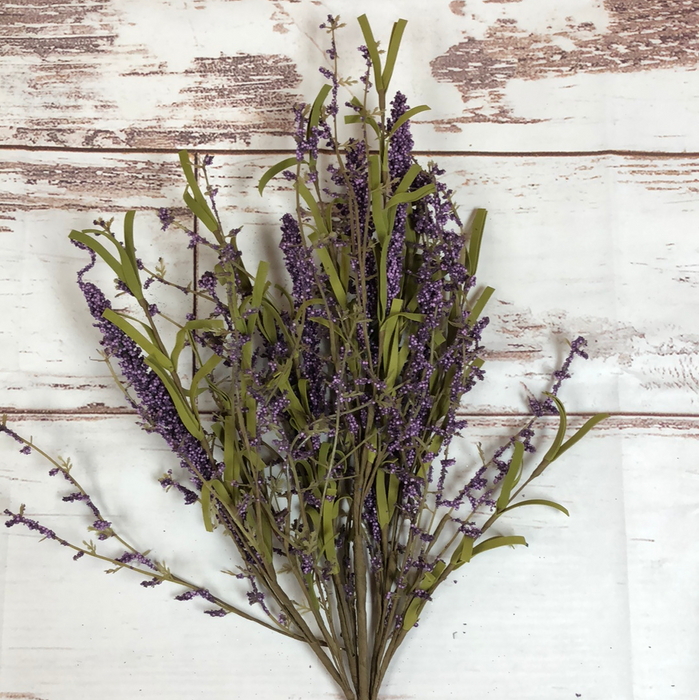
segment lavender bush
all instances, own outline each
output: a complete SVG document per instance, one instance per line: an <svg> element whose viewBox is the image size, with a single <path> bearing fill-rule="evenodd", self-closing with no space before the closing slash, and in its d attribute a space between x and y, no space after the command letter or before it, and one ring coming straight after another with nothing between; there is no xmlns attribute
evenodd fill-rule
<svg viewBox="0 0 699 700"><path fill-rule="evenodd" d="M493 289L475 285L486 212L478 209L466 228L435 163L423 167L414 160L410 120L428 107L409 108L405 95L388 91L405 23L398 20L383 56L364 16L359 19L366 43L360 50L367 66L344 121L357 131L346 143L338 135L338 87L354 83L340 78L335 37L340 18L327 17L332 69L320 68L327 81L312 104L295 107L296 154L271 168L259 183L260 194L272 177L285 176L295 191L293 210L281 219L281 247L292 288L270 284L265 261L251 274L238 247L239 230L223 228L207 169L213 158L203 158L196 173L188 152L179 153L187 185L183 199L200 224L196 232L175 221L169 209L158 212L164 228L184 228L191 244L208 247L216 254L217 264L186 290L141 264L134 245L134 212L126 213L122 238L112 230L113 221L97 220L94 228L70 233L71 240L91 257L77 279L99 331L105 358L145 429L161 435L180 461L181 476L170 471L159 480L163 487L179 491L185 504L199 507L206 530L222 529L239 553L238 578L247 581L251 613L174 573L149 552L141 552L121 537L73 475L70 461L56 460L2 422L2 430L22 444L22 452L38 449L52 464L50 474L64 477L70 492L62 500L82 502L91 512L92 541L77 546L19 511L5 511L7 526L23 525L73 550L75 559L88 555L143 575L145 588L167 581L185 588L178 599L204 598L211 616L239 615L308 644L348 700L375 700L392 658L443 581L478 554L502 546L527 544L522 536L484 536L501 516L523 505L544 505L568 513L562 505L543 499L517 500L519 493L605 416L597 415L566 440L566 412L556 395L575 355L585 357L583 338L575 340L549 394L531 402L533 418L476 469L466 483L456 483L448 447L467 423L457 415L465 395L484 379L481 338L489 319L481 315ZM163 316L146 295L153 282L194 295L211 306L209 317L177 321ZM113 269L118 290L131 296L142 312L140 319L116 312L107 296L86 277L99 258ZM532 441L536 418L557 413L560 427L549 451L537 458ZM194 353L198 369L188 384L179 371L186 347ZM162 324L174 324L178 332L172 348L163 341ZM201 410L201 395L207 396L214 411Z"/></svg>

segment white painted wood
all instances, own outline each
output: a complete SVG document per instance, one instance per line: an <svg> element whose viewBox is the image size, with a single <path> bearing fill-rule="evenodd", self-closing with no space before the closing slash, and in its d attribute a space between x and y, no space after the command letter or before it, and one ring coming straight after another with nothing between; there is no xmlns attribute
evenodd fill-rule
<svg viewBox="0 0 699 700"><path fill-rule="evenodd" d="M694 663L697 551L686 538L697 529L698 478L693 458L699 427L697 419L613 418L596 430L534 483L526 496L555 498L571 510L571 519L548 509L524 508L499 522L501 534L525 534L530 547L482 554L440 589L396 659L383 697L462 698L465 692L480 697L558 700L562 697L631 700L651 700L658 697L692 700L699 677ZM117 699L133 695L189 700L233 691L263 698L332 698L338 696L306 649L233 616L215 620L201 614L206 605L174 602L175 588L142 589L130 571L104 577L102 564L85 558L73 564L64 548L17 529L1 529L0 542L3 595L0 652L0 692L57 700ZM174 494L163 494L154 479L173 463L156 436L141 434L128 416L87 419L26 417L16 426L37 436L48 451L74 457L75 471L122 533L184 573L222 593L233 591L238 582L215 572L234 564L227 541L204 532L197 507L186 508ZM82 505L61 503L58 496L66 491L59 480L49 478L40 457L20 455L3 439L0 508L21 503L65 537L81 540L91 519ZM514 418L474 418L458 454L473 454L476 440L488 451L519 424ZM553 421L548 421L541 434L546 441L553 437Z"/></svg>
<svg viewBox="0 0 699 700"><path fill-rule="evenodd" d="M126 406L104 363L98 362L100 334L92 326L93 320L77 284L76 273L90 261L87 253L74 247L67 237L72 229L94 228L93 219L116 217L114 231L122 236L123 216L128 209L137 209L135 222L138 251L147 267L152 270L162 256L174 281L186 285L192 278L193 255L185 233L173 231L162 232L155 211L162 206L183 207L181 196L184 188L176 158L162 155L146 156L141 155L38 153L23 152L3 161L3 176L0 192L0 293L3 323L0 329L0 385L2 389L1 407L65 409ZM181 317L192 310L192 299L177 292L170 294L156 283L149 291L163 312ZM115 308L130 308L124 296L115 298L112 270L101 264L86 278L100 285L113 300Z"/></svg>
<svg viewBox="0 0 699 700"><path fill-rule="evenodd" d="M280 0L199 0L192 2L122 0L79 2L40 0L31 3L5 3L0 31L3 112L0 118L0 141L14 145L139 149L206 145L221 148L288 148L289 109L296 100L311 100L322 83L316 68L326 61L324 36L318 26L329 12L340 13L349 26L340 37L344 73L357 77L362 66L355 49L362 41L354 17L366 11L378 38L387 44L392 24L399 16L410 21L393 85L407 93L411 104L427 103L434 108L418 129L421 148L446 150L539 151L615 149L699 151L695 126L699 104L697 69L697 7L693 1L638 0L632 3L591 0L563 3L552 0L460 0L426 3L416 0L380 3L358 0L350 7L338 0L311 3Z"/></svg>
<svg viewBox="0 0 699 700"><path fill-rule="evenodd" d="M590 157L445 157L439 158L465 218L474 207L485 206L489 211L478 280L497 289L487 311L493 321L485 335L488 379L467 397L466 411L494 413L526 411L526 391L539 392L550 388L548 377L566 354L565 340L581 334L589 339L590 361L577 361L562 395L572 412L598 411L696 413L699 389L698 342L695 314L699 298L699 244L694 233L698 214L696 161L690 158ZM151 167L145 155L134 159L114 155L17 152L4 166L8 176L0 274L7 323L0 329L4 360L0 373L4 390L0 404L12 408L80 408L95 404L116 407L125 405L117 389L112 388L102 365L93 361L98 340L74 281L83 257L65 238L70 228L88 226L97 212L120 212L133 205L147 209L179 203L183 186L174 156L158 156ZM249 269L256 270L260 258L271 260L276 279L283 280L278 228L280 216L294 203L284 179L273 181L261 199L255 183L277 156L217 156L211 170L226 228L244 226L239 238ZM175 231L161 232L154 214L146 212L137 216L137 237L152 265L162 253L179 283L191 280L192 261L186 237ZM189 299L157 289L161 306L169 297L179 319L190 310ZM13 203L29 189L34 193L16 210ZM200 273L212 262L203 251ZM53 168L62 171L56 183ZM99 279L108 283L110 271Z"/></svg>
<svg viewBox="0 0 699 700"><path fill-rule="evenodd" d="M124 411L124 400L97 357L98 339L74 280L85 257L66 241L69 229L89 227L96 215L117 215L136 207L139 251L149 266L162 254L178 282L190 281L194 259L180 234L161 233L153 209L180 204L183 185L174 152L182 146L238 152L218 156L213 170L227 222L239 227L247 260L273 259L276 278L283 278L277 247L278 223L291 195L278 181L261 202L254 187L262 171L281 157L246 150L290 150L290 108L296 100L312 100L323 80L315 71L324 59L324 36L317 26L328 12L341 12L348 25L339 39L345 74L358 75L362 64L353 47L362 42L353 17L366 11L384 43L397 16L410 20L392 85L433 109L414 125L417 149L437 152L464 213L482 205L490 211L478 279L496 288L486 335L488 381L467 397L468 429L456 447L456 477L465 478L479 441L487 452L519 426L526 407L527 390L541 391L565 353L564 337L588 336L591 360L577 363L561 397L575 414L607 410L617 413L545 474L527 496L555 498L572 511L570 521L553 510L520 509L501 521L502 534L523 533L531 546L480 556L442 588L393 664L383 697L438 699L472 697L535 700L694 700L699 679L696 665L699 556L694 545L699 487L694 451L699 432L697 191L698 9L694 0L615 2L608 0L483 0L391 3L281 0L92 0L33 0L0 7L0 339L0 409L10 409L10 423L54 453L73 456L82 480L126 536L221 593L237 583L218 571L235 565L228 544L202 530L198 507L186 508L154 480L177 462L157 436L144 435ZM64 549L21 530L0 528L0 700L115 700L139 696L174 700L237 695L264 698L336 698L338 693L306 649L242 620L206 618L203 604L174 602L175 589L143 590L128 572L100 577L101 563L84 559L74 564ZM0 511L27 502L28 512L79 542L90 522L82 505L60 502L64 489L36 456L19 455L16 444L0 434ZM192 303L157 290L154 302L180 319ZM554 420L547 420L537 435L542 448L552 437ZM589 153L600 150L646 152L635 157ZM109 287L111 274L103 270L89 279ZM503 154L463 157L465 151Z"/></svg>

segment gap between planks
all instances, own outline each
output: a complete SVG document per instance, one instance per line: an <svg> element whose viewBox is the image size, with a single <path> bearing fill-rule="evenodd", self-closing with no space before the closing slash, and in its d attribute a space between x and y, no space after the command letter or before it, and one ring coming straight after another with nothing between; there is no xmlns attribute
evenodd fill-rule
<svg viewBox="0 0 699 700"><path fill-rule="evenodd" d="M494 151L472 150L413 150L414 155L425 157L431 156L446 157L457 156L490 157L553 158L568 157L579 158L612 156L663 159L699 158L699 151L655 151L612 149L603 149L599 150L571 151ZM87 148L50 146L6 145L0 143L0 152L24 151L33 152L86 153L118 154L128 156L155 154L176 154L181 148L141 148L135 149L113 148ZM293 155L294 151L290 149L216 149L186 148L191 154L230 155ZM319 152L328 155L334 153L328 149L319 149Z"/></svg>
<svg viewBox="0 0 699 700"><path fill-rule="evenodd" d="M132 409L113 407L106 407L102 408L90 407L71 409L43 409L39 408L23 409L7 407L0 407L0 415L23 417L89 417L112 416L139 416L138 412ZM600 411L596 413L608 413L610 418L635 419L661 418L676 419L699 419L699 413L669 413L647 412L608 412ZM477 412L457 411L457 415L464 418L519 418L524 419L533 417L532 413L514 412L510 413L498 412L489 413L485 412ZM589 417L596 414L588 412L566 412L567 418L582 417ZM212 410L200 410L201 415L212 416L216 413ZM543 416L544 419L557 419L555 415Z"/></svg>

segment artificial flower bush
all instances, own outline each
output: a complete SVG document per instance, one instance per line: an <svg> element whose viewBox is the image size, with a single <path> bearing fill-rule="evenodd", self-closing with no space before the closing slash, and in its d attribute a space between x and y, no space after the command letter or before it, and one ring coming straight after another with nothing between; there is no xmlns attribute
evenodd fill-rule
<svg viewBox="0 0 699 700"><path fill-rule="evenodd" d="M52 459L51 474L65 478L70 491L62 500L82 502L91 512L92 540L77 546L25 514L25 508L6 512L6 526L24 525L72 550L76 559L88 554L142 575L145 588L169 581L183 588L177 599L204 598L209 616L241 615L285 636L307 643L348 700L376 700L391 660L442 582L478 554L501 546L526 544L524 537L489 535L494 522L514 508L532 504L566 510L547 499L517 500L522 490L605 416L597 415L566 440L566 412L556 395L575 355L585 356L583 339L575 340L548 396L531 402L533 418L474 469L465 483L457 482L448 448L467 423L458 416L466 395L484 380L481 338L489 319L482 314L493 289L477 285L476 276L486 213L477 209L466 227L436 164L421 165L414 159L410 120L426 106L410 108L403 93L388 91L406 21L396 22L385 54L381 52L365 16L359 19L366 43L360 49L367 68L357 83L340 77L335 36L340 20L331 16L323 26L330 38L329 67L320 68L327 81L312 104L295 107L296 154L271 168L259 183L261 195L272 177L286 177L295 196L282 220L280 246L292 287L271 284L267 262L249 270L237 244L242 231L224 227L207 171L211 156L193 162L187 151L179 153L186 184L184 201L198 223L192 228L177 222L169 209L158 212L164 229L184 228L190 244L210 248L218 262L187 289L168 280L163 269L147 270L136 254L133 211L125 215L122 235L115 233L113 220L97 219L95 228L70 233L71 240L90 257L77 279L102 340L103 354L145 430L161 435L181 463L180 475L164 473L160 485L178 491L185 505L200 508L205 529L222 531L239 556L235 576L248 585L249 611L172 572L162 561L126 542L76 479L69 461ZM205 318L170 319L147 298L152 284L166 285L176 293L194 294L211 309ZM118 292L129 295L141 310L138 318L115 310L109 298L88 277L98 258L113 269ZM540 457L532 444L536 417L557 413L560 426L551 448ZM340 141L339 87L359 87L344 119L355 135ZM190 383L183 379L185 348L194 354L197 369ZM2 430L22 444L22 452L40 448L3 423ZM169 346L163 341L165 323L176 328L176 339Z"/></svg>

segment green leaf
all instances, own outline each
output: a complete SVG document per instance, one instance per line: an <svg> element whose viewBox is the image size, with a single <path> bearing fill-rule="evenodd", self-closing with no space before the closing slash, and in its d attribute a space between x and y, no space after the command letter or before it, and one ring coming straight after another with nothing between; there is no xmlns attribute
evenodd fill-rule
<svg viewBox="0 0 699 700"><path fill-rule="evenodd" d="M99 242L91 237L84 231L72 230L68 237L72 240L74 240L86 246L94 252L103 260L107 263L114 272L119 280L126 284L122 267L120 262Z"/></svg>
<svg viewBox="0 0 699 700"><path fill-rule="evenodd" d="M295 166L299 163L295 157L291 157L283 160L268 169L260 179L258 186L258 192L262 195L266 186L270 180L283 171Z"/></svg>
<svg viewBox="0 0 699 700"><path fill-rule="evenodd" d="M544 499L531 499L529 500L521 501L511 505L503 509L502 514L520 506L533 505L541 505L550 507L558 510L568 516L570 515L568 510L564 506L552 501Z"/></svg>
<svg viewBox="0 0 699 700"><path fill-rule="evenodd" d="M369 155L369 185L371 193L371 205L372 217L377 234L378 241L383 246L388 244L387 238L389 234L387 213L384 208L381 184L381 168L379 156L375 155Z"/></svg>
<svg viewBox="0 0 699 700"><path fill-rule="evenodd" d="M427 601L422 598L414 598L411 602L405 614L403 624L403 630L409 630L417 621L419 616ZM425 572L418 589L429 591L432 589L446 567L443 561L438 561L432 573Z"/></svg>
<svg viewBox="0 0 699 700"><path fill-rule="evenodd" d="M377 137L380 138L381 134L381 130L378 124L374 118L367 114L354 114L352 115L347 115L343 118L346 124L359 123L365 122L367 124L372 127Z"/></svg>
<svg viewBox="0 0 699 700"><path fill-rule="evenodd" d="M236 432L233 417L229 415L224 418L224 438L223 442L224 450L224 479L226 483L230 483L234 481L240 482L241 461L237 451Z"/></svg>
<svg viewBox="0 0 699 700"><path fill-rule="evenodd" d="M257 432L257 401L249 392L245 398L245 402L247 410L246 417L245 415L246 428L248 435L255 439Z"/></svg>
<svg viewBox="0 0 699 700"><path fill-rule="evenodd" d="M126 213L124 221L124 233L125 249L118 245L120 252L127 285L138 301L144 299L140 280L134 242L134 223L135 211L131 210Z"/></svg>
<svg viewBox="0 0 699 700"><path fill-rule="evenodd" d="M435 191L435 187L434 184L429 184L410 192L401 192L393 195L386 204L387 209L397 206L402 203L413 202L419 200Z"/></svg>
<svg viewBox="0 0 699 700"><path fill-rule="evenodd" d="M382 77L382 86L384 90L387 90L391 80L395 64L401 41L407 21L403 19L399 19L394 24L392 31L386 56L386 62Z"/></svg>
<svg viewBox="0 0 699 700"><path fill-rule="evenodd" d="M565 409L559 399L551 394L546 395L553 400L559 415L559 425L558 430L551 447L544 457L543 462L552 463L557 457L560 449L562 445L567 427L567 417Z"/></svg>
<svg viewBox="0 0 699 700"><path fill-rule="evenodd" d="M200 498L202 507L202 515L205 526L207 532L213 532L213 524L211 516L211 491L208 482L204 481L202 485Z"/></svg>
<svg viewBox="0 0 699 700"><path fill-rule="evenodd" d="M409 109L398 118L389 133L389 137L393 135L404 123L411 119L418 114L422 112L432 110L429 106L425 105L421 105L416 107Z"/></svg>
<svg viewBox="0 0 699 700"><path fill-rule="evenodd" d="M186 190L183 195L183 199L190 211L212 232L216 232L218 228L214 218L208 214L209 211L208 204L203 205L195 198L194 198Z"/></svg>
<svg viewBox="0 0 699 700"><path fill-rule="evenodd" d="M455 550L451 558L451 563L454 569L455 570L471 560L473 552L474 539L465 535L462 540Z"/></svg>
<svg viewBox="0 0 699 700"><path fill-rule="evenodd" d="M263 296L265 292L267 284L266 285L266 280L269 268L269 263L265 261L259 261L258 270L255 279L252 295L252 304L253 308L259 308L261 305Z"/></svg>
<svg viewBox="0 0 699 700"><path fill-rule="evenodd" d="M556 458L560 456L566 451L575 445L580 440L594 427L603 420L609 417L610 413L600 413L602 414L597 414L591 418L570 438L561 445L556 454Z"/></svg>
<svg viewBox="0 0 699 700"><path fill-rule="evenodd" d="M210 231L214 233L218 231L218 225L214 215L209 206L197 182L189 157L189 153L185 150L181 150L178 155L183 172L187 181L188 187L191 189L193 196L189 195L186 190L182 197L190 210Z"/></svg>
<svg viewBox="0 0 699 700"><path fill-rule="evenodd" d="M329 84L324 84L321 88L312 106L308 123L308 136L310 136L312 127L317 127L319 123L321 109L324 102L331 90L332 86Z"/></svg>
<svg viewBox="0 0 699 700"><path fill-rule="evenodd" d="M407 192L417 176L423 171L422 167L417 163L413 163L408 170L399 183L395 188L394 195Z"/></svg>
<svg viewBox="0 0 699 700"><path fill-rule="evenodd" d="M379 524L382 529L390 522L391 514L389 510L387 494L385 481L385 477L383 469L378 469L376 474L375 487L376 494L377 516Z"/></svg>
<svg viewBox="0 0 699 700"><path fill-rule="evenodd" d="M121 330L138 345L149 355L155 359L165 369L171 372L174 368L170 358L166 355L141 333L132 326L131 324L110 308L106 308L102 315Z"/></svg>
<svg viewBox="0 0 699 700"><path fill-rule="evenodd" d="M317 231L322 234L326 234L328 232L324 220L317 203L305 184L298 178L295 182L295 186L299 193L311 212Z"/></svg>
<svg viewBox="0 0 699 700"><path fill-rule="evenodd" d="M211 480L210 484L216 492L217 497L226 505L232 505L232 500L230 495L224 484L219 480Z"/></svg>
<svg viewBox="0 0 699 700"><path fill-rule="evenodd" d="M494 292L493 287L486 287L476 302L471 308L469 313L467 323L472 326L477 321L490 298Z"/></svg>
<svg viewBox="0 0 699 700"><path fill-rule="evenodd" d="M306 412L310 414L311 412L308 394L308 387L309 381L305 378L300 378L297 382L300 400ZM321 460L324 451L330 448L330 443L323 443L321 446Z"/></svg>
<svg viewBox="0 0 699 700"><path fill-rule="evenodd" d="M388 490L387 499L389 511L392 517L398 499L398 495L400 484L398 477L394 473L390 473L389 476Z"/></svg>
<svg viewBox="0 0 699 700"><path fill-rule="evenodd" d="M186 322L182 328L178 330L176 337L175 344L170 355L174 371L177 370L180 355L183 350L186 341L190 336L192 330L220 330L224 328L224 322L220 319L199 319Z"/></svg>
<svg viewBox="0 0 699 700"><path fill-rule="evenodd" d="M158 375L169 394L176 408L178 415L186 429L197 439L201 441L204 439L204 433L199 423L181 396L169 375L150 356L145 359L146 364Z"/></svg>
<svg viewBox="0 0 699 700"><path fill-rule="evenodd" d="M137 269L137 262L134 243L134 226L135 210L130 210L126 212L124 223L124 234L125 246L128 257L133 267Z"/></svg>
<svg viewBox="0 0 699 700"><path fill-rule="evenodd" d="M374 83L376 90L380 92L385 89L383 84L382 75L381 62L378 50L378 46L375 40L366 15L362 14L358 19L365 41L373 67L374 73Z"/></svg>
<svg viewBox="0 0 699 700"><path fill-rule="evenodd" d="M334 566L338 566L337 553L335 546L335 540L334 521L339 511L339 502L334 500L330 501L324 498L321 507L321 520L323 544L324 549L323 553L328 561Z"/></svg>
<svg viewBox="0 0 699 700"><path fill-rule="evenodd" d="M209 375L223 359L220 355L213 354L196 373L193 378L190 389L190 402L196 415L198 412L196 398L198 394L198 390L199 384L203 378Z"/></svg>
<svg viewBox="0 0 699 700"><path fill-rule="evenodd" d="M338 272L331 258L329 251L324 247L317 247L316 251L323 267L329 279L331 287L338 303L341 308L347 308L347 293L341 282ZM309 240L315 244L319 241L318 233L314 232L309 236Z"/></svg>
<svg viewBox="0 0 699 700"><path fill-rule="evenodd" d="M469 247L469 252L468 256L469 262L469 266L468 271L471 276L475 275L477 268L480 252L482 238L487 215L487 210L483 209L477 209L475 217L472 226Z"/></svg>
<svg viewBox="0 0 699 700"><path fill-rule="evenodd" d="M488 539L473 548L472 557L482 552L491 550L503 546L528 545L524 537L520 536L497 536Z"/></svg>
<svg viewBox="0 0 699 700"><path fill-rule="evenodd" d="M524 453L524 445L520 442L515 442L513 455L511 461L508 471L502 482L501 492L497 501L496 506L496 510L502 510L506 508L509 502L512 489L518 478L521 471Z"/></svg>

